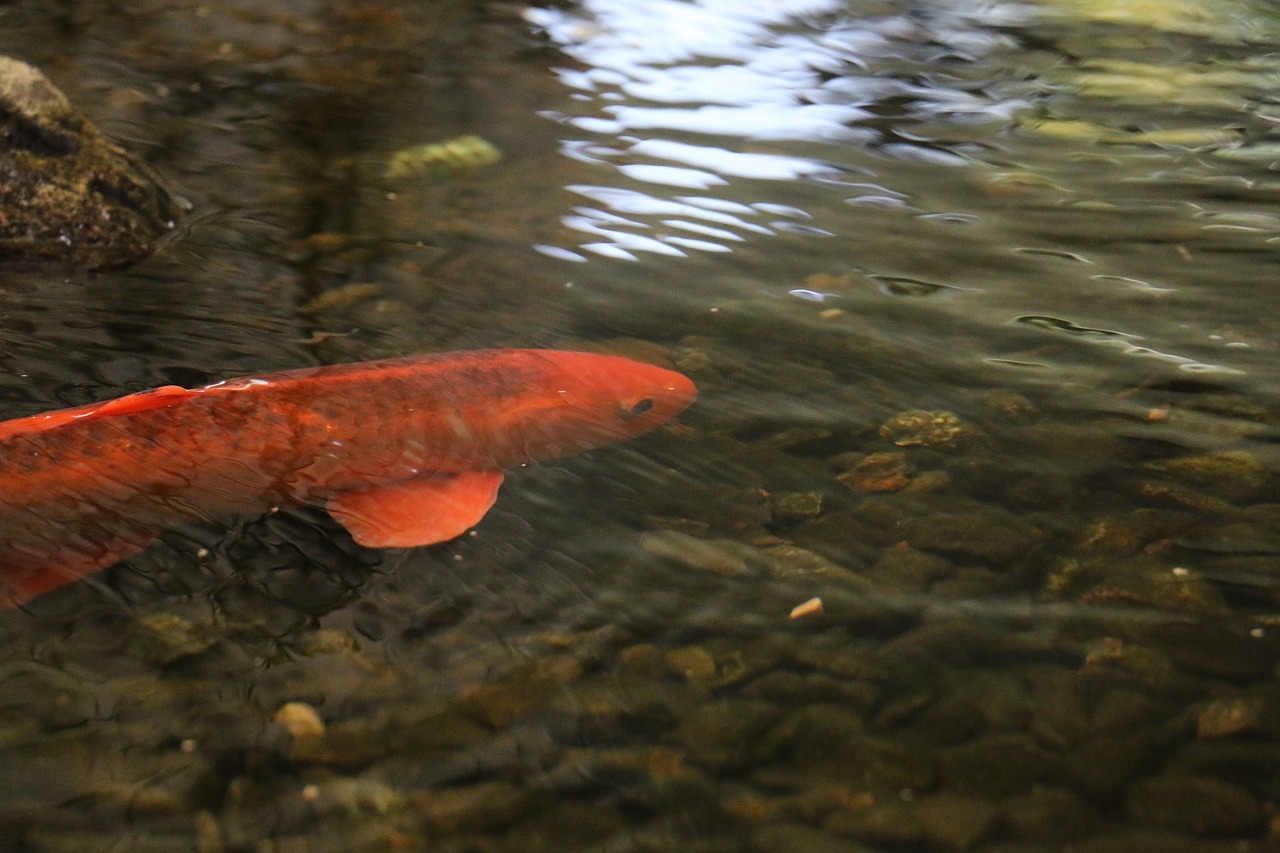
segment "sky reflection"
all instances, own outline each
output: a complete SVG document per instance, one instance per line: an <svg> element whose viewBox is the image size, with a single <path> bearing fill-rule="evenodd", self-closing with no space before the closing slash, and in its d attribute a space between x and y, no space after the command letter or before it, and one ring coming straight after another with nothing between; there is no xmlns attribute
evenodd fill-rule
<svg viewBox="0 0 1280 853"><path fill-rule="evenodd" d="M578 211L564 218L565 225L594 239L574 247L536 247L544 253L570 260L586 260L582 252L632 261L642 253L680 255L690 251L727 251L743 241L744 233L831 235L823 223L804 225L789 220L810 216L792 207L781 222L760 219L770 189L749 182L815 181L839 186L847 176L864 180L869 170L847 162L851 150L871 149L895 159L949 166L971 164L973 153L923 136L907 136L886 121L886 103L905 122L1006 120L1024 101L945 80L943 75L887 74L870 70L877 60L925 61L945 43L949 52L988 50L1005 39L969 16L938 10L926 20L892 15L852 19L844 0L796 0L742 4L733 0L660 0L646 4L622 0L586 0L574 9L527 9L525 18L580 66L554 69L571 94L572 112L542 113L570 131L561 153L602 169L599 186L569 187L627 222ZM675 200L666 195L672 188L705 192L708 198ZM889 201L898 195L887 189L876 196ZM799 156L810 153L817 143L821 157Z"/></svg>

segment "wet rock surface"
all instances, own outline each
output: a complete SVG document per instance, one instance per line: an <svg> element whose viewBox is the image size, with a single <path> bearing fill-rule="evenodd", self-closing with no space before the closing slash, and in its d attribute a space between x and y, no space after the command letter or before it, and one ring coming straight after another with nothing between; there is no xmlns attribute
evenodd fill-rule
<svg viewBox="0 0 1280 853"><path fill-rule="evenodd" d="M55 262L91 270L123 267L151 255L159 240L174 228L181 210L151 169L110 141L69 103L68 99L37 68L13 58L0 56L0 262Z"/></svg>

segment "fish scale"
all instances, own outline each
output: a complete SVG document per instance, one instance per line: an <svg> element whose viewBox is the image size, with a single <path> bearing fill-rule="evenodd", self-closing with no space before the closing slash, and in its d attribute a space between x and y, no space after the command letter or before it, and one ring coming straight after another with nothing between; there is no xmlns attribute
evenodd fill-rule
<svg viewBox="0 0 1280 853"><path fill-rule="evenodd" d="M479 350L311 368L230 380L191 390L169 386L100 403L0 423L0 586L0 595L10 606L132 555L168 526L291 505L322 502L359 543L377 547L427 545L454 537L480 521L495 499L504 468L589 449L642 434L671 419L694 400L697 389L680 373L614 356L550 350Z"/></svg>

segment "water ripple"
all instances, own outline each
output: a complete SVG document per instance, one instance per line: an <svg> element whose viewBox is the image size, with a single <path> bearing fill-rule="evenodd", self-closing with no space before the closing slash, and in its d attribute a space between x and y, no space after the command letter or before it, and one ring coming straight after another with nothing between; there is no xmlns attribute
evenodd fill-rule
<svg viewBox="0 0 1280 853"><path fill-rule="evenodd" d="M565 226L607 240L578 247L598 256L635 260L637 251L682 254L684 249L727 251L743 241L743 231L764 235L828 236L840 232L836 223L745 222L758 211L791 219L813 218L815 213L773 201L768 183L810 181L848 190L847 174L876 177L872 169L855 160L871 152L903 162L968 167L985 155L983 148L906 131L908 126L1006 121L1027 102L1014 90L952 78L938 68L953 60L966 61L1009 42L995 26L1008 26L1012 8L961 13L943 8L927 15L887 14L851 20L844 0L794 0L746 5L726 0L664 0L643 4L614 0L586 0L574 8L527 9L524 18L579 66L552 69L570 93L565 110L542 113L566 129L608 139L566 139L561 144L565 156L603 171L598 183L616 186L569 187L572 192L589 195L611 211L638 217L666 216L661 225L694 232L699 220L715 224L694 238L658 233L633 238L577 216L564 217ZM915 210L901 194L880 188L847 201L852 206ZM717 195L695 201L664 198L662 188L696 189ZM824 156L799 156L786 150L820 145ZM912 66L916 70L886 73L877 63ZM572 247L551 255L581 260Z"/></svg>

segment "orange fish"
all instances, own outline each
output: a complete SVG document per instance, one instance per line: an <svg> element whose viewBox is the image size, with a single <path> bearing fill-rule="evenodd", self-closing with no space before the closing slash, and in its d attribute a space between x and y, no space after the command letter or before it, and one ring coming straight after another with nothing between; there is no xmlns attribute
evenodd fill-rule
<svg viewBox="0 0 1280 853"><path fill-rule="evenodd" d="M578 452L640 435L668 421L695 400L694 383L679 373L613 356L549 350L480 350L303 369L225 381L196 389L167 386L104 402L0 423L0 604L12 606L116 562L147 547L160 531L173 525L294 505L323 504L360 544L375 548L426 545L452 539L478 523L495 501L505 468Z"/></svg>

